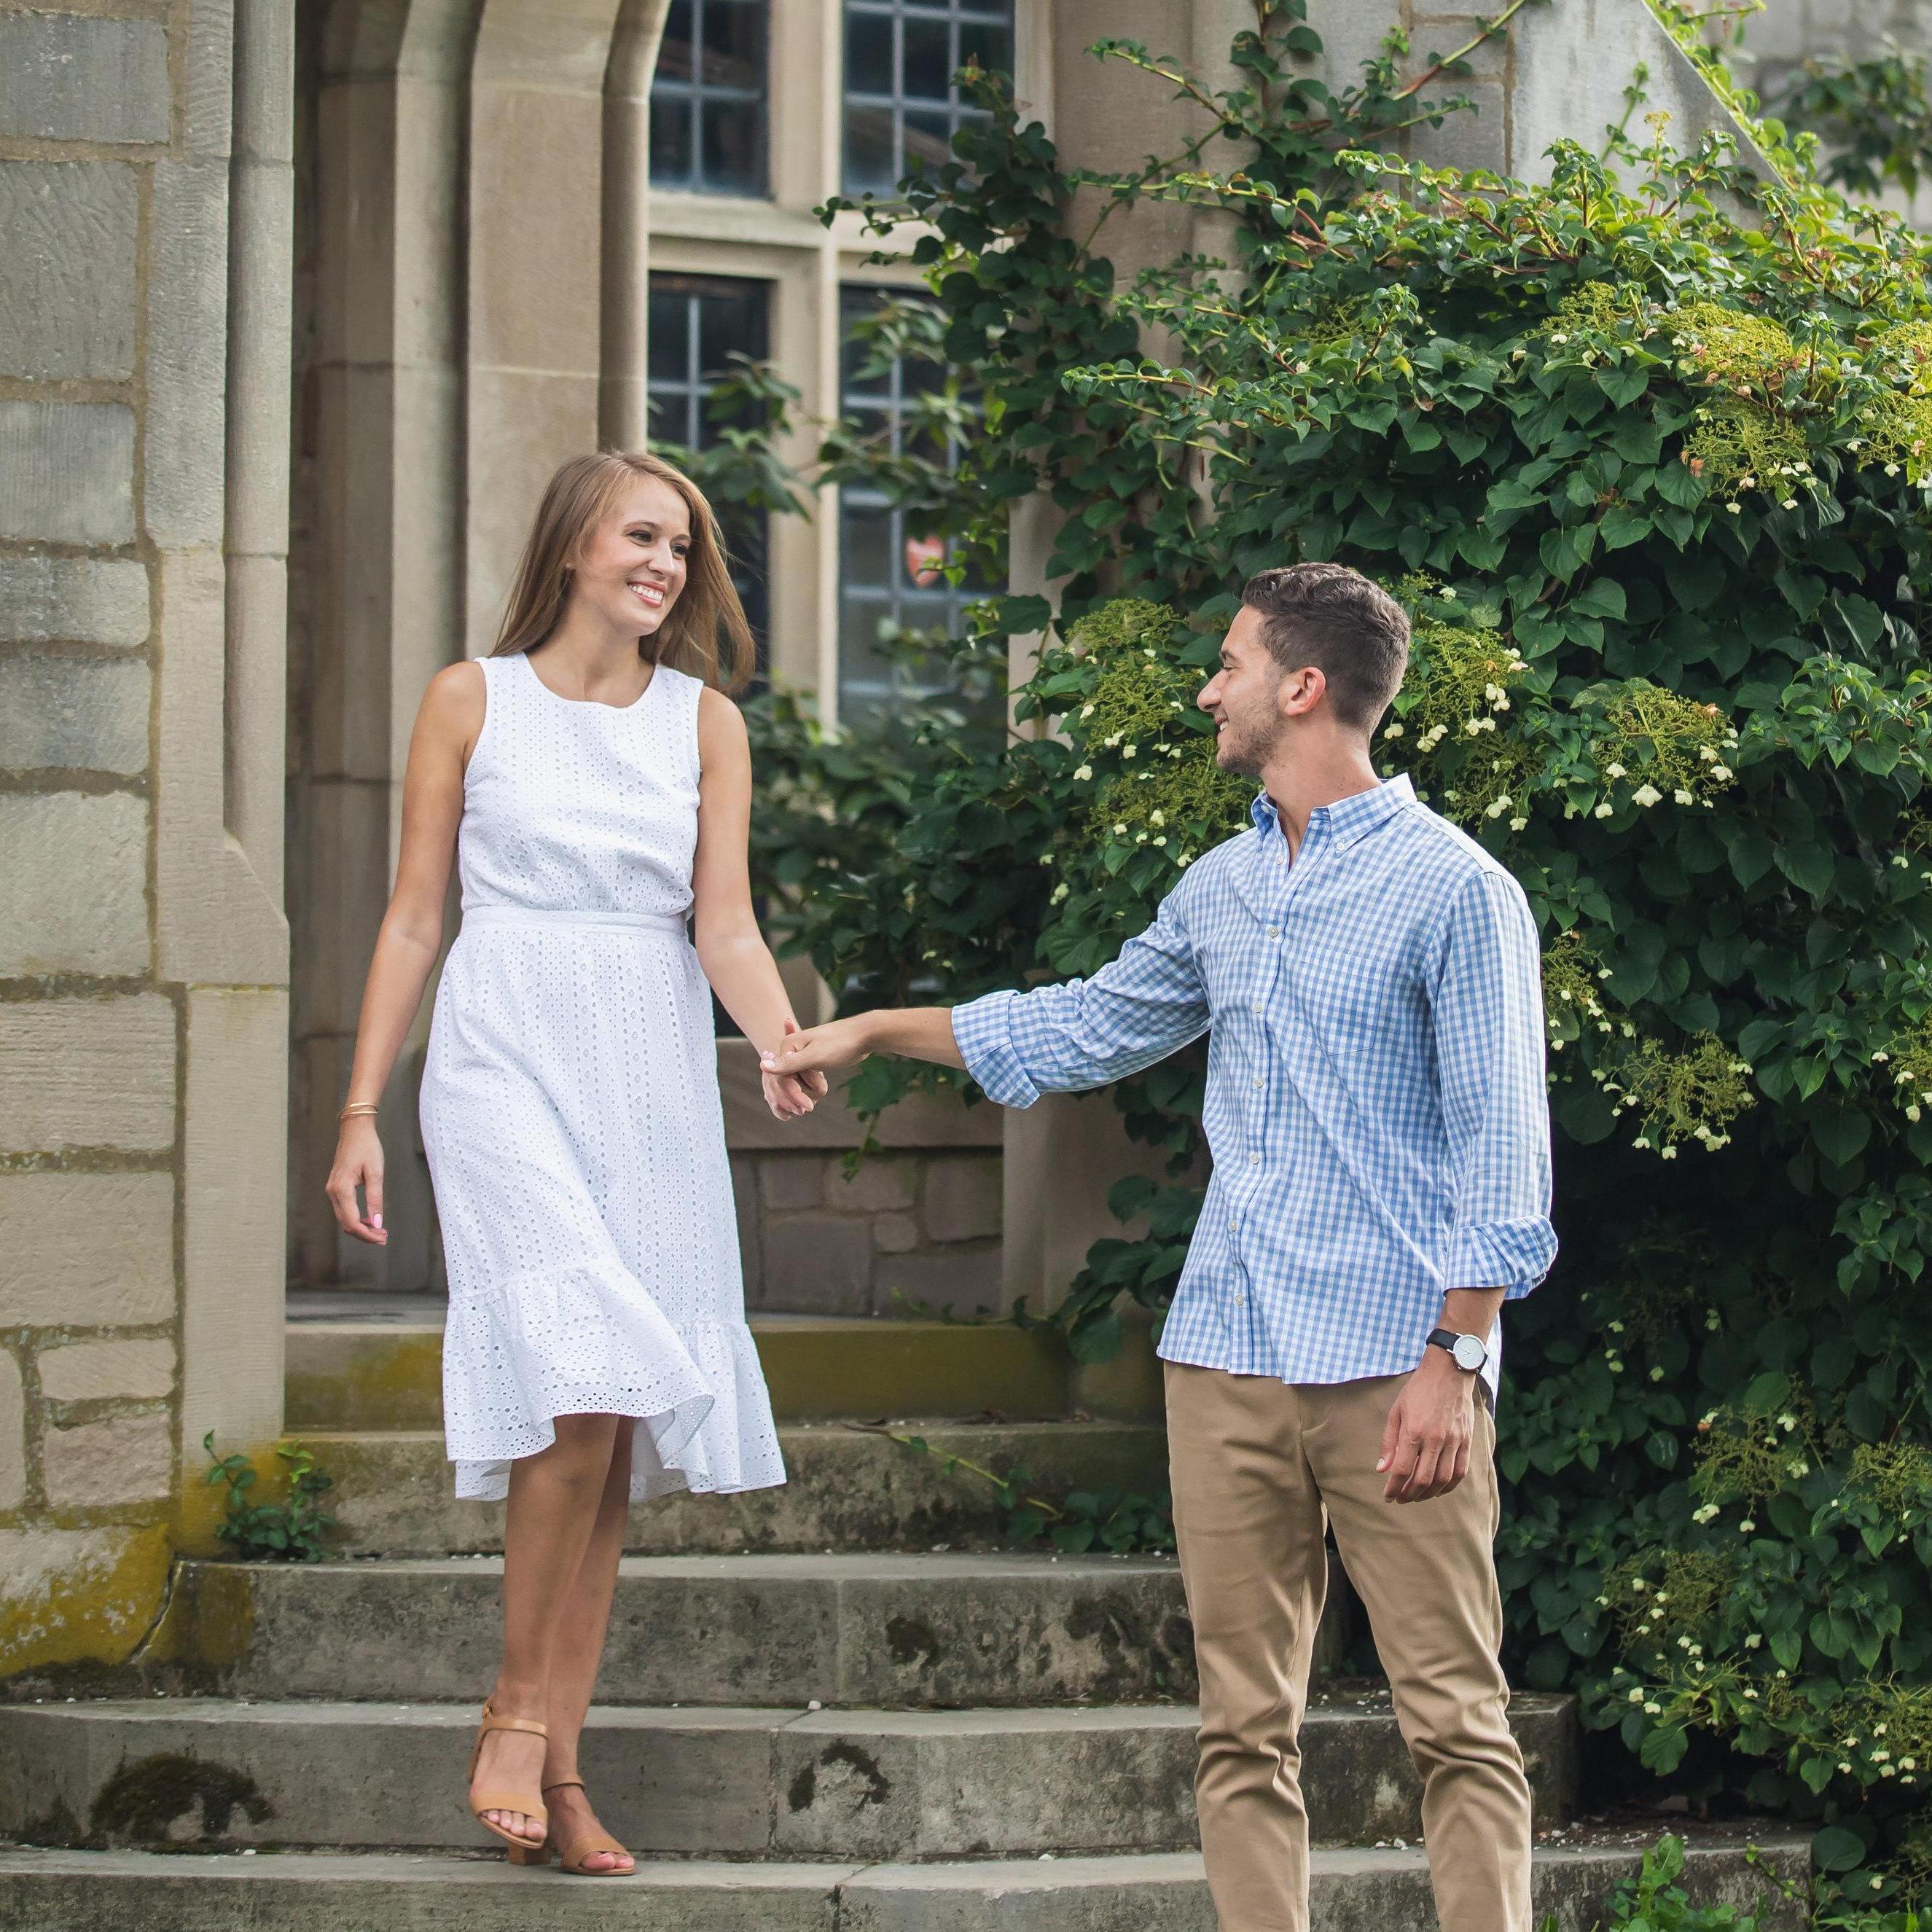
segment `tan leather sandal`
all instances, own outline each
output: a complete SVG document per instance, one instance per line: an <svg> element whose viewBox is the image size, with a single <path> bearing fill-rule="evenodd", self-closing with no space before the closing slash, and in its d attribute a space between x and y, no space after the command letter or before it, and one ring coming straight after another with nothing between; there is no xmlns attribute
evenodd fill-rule
<svg viewBox="0 0 1932 1932"><path fill-rule="evenodd" d="M592 1831L566 1845L552 1838L545 1850L554 1850L563 1871L588 1877L634 1876L637 1868L633 1856L628 1849L604 1834ZM628 1868L587 1868L584 1861L600 1852L634 1860ZM572 1786L584 1790L584 1780L579 1777L557 1780L542 1787L545 1798L551 1790Z"/></svg>
<svg viewBox="0 0 1932 1932"><path fill-rule="evenodd" d="M479 1792L472 1790L470 1799L470 1808L484 1828L508 1844L510 1862L518 1864L548 1863L548 1810L539 1793L534 1796L527 1791L488 1790ZM541 1721L497 1717L486 1702L472 1749L469 1775L472 1786L484 1738L493 1731L521 1731L548 1740L548 1726ZM491 1822L482 1815L490 1810L519 1813L536 1819L542 1835L534 1841L513 1833Z"/></svg>

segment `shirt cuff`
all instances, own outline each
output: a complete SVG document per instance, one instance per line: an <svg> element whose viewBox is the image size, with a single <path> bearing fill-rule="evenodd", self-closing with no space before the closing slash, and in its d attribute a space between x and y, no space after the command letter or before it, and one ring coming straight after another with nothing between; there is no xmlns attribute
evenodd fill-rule
<svg viewBox="0 0 1932 1932"><path fill-rule="evenodd" d="M1030 1107L1040 1096L1013 1042L1010 1012L1018 993L998 991L952 1009L952 1024L955 1042L969 1072L991 1100L1003 1106L1021 1108Z"/></svg>
<svg viewBox="0 0 1932 1932"><path fill-rule="evenodd" d="M1456 1230L1452 1237L1444 1275L1445 1289L1503 1288L1507 1301L1520 1299L1531 1293L1547 1275L1557 1251L1554 1231L1546 1217L1538 1216L1473 1226Z"/></svg>

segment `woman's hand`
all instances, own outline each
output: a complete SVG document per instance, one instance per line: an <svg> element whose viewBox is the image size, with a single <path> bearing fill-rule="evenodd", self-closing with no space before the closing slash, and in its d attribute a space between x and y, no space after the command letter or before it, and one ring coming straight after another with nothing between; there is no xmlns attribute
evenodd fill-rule
<svg viewBox="0 0 1932 1932"><path fill-rule="evenodd" d="M761 1081L766 1100L775 1117L781 1120L796 1119L814 1110L817 1100L829 1091L828 1083L823 1072L779 1072L772 1070L772 1054L761 1054ZM796 1018L787 1018L783 1029L788 1040L801 1034Z"/></svg>
<svg viewBox="0 0 1932 1932"><path fill-rule="evenodd" d="M388 1236L382 1223L384 1156L372 1116L357 1114L342 1123L335 1157L326 1190L339 1226L353 1237L373 1245L386 1245ZM358 1188L363 1199L358 1204Z"/></svg>
<svg viewBox="0 0 1932 1932"><path fill-rule="evenodd" d="M824 1070L836 1069L857 1064L874 1050L870 1035L872 1015L862 1015L802 1030L790 1027L777 1052L764 1054L761 1061L769 1078L775 1074L790 1078L808 1073L824 1082Z"/></svg>

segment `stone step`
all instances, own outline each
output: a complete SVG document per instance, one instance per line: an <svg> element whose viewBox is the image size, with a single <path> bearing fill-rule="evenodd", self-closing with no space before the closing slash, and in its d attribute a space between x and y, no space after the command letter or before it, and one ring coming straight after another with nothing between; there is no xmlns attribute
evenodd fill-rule
<svg viewBox="0 0 1932 1932"><path fill-rule="evenodd" d="M1119 1358L1098 1370L1075 1364L1058 1330L998 1322L947 1324L938 1321L760 1314L749 1321L777 1417L787 1422L975 1415L989 1408L1015 1417L1062 1417L1078 1412L1114 1420L1158 1420L1160 1413L1160 1380L1145 1328L1136 1327ZM428 1298L369 1298L370 1312L356 1315L355 1295L290 1297L285 1403L290 1432L440 1429L443 1304Z"/></svg>
<svg viewBox="0 0 1932 1932"><path fill-rule="evenodd" d="M627 1558L622 1564L598 1694L601 1701L648 1704L916 1707L1156 1701L1194 1695L1191 1634L1178 1570L1169 1558L930 1554ZM152 1648L154 1657L178 1656L194 1686L241 1696L464 1701L481 1695L494 1676L500 1641L501 1559L482 1557L290 1564L190 1562L178 1565L169 1625Z"/></svg>
<svg viewBox="0 0 1932 1932"><path fill-rule="evenodd" d="M640 1853L742 1857L926 1859L1186 1849L1197 1842L1192 1787L1198 1712L1182 1705L941 1712L594 1707L584 1738L580 1763L608 1827ZM0 1833L35 1843L98 1846L475 1847L484 1839L460 1801L474 1713L469 1706L149 1700L0 1707ZM1419 1832L1419 1787L1385 1697L1331 1696L1312 1702L1303 1732L1304 1785L1316 1843L1367 1843ZM1522 1695L1511 1714L1544 1826L1566 1818L1574 1794L1579 1746L1572 1700Z"/></svg>
<svg viewBox="0 0 1932 1932"><path fill-rule="evenodd" d="M934 1455L921 1454L882 1434L845 1424L783 1425L780 1432L790 1479L784 1486L734 1496L667 1497L632 1510L626 1546L636 1553L651 1555L908 1549L1005 1547L1006 1515L991 1484L963 1469L948 1474ZM331 1547L341 1555L425 1556L501 1551L502 1506L454 1499L442 1435L429 1432L306 1433L303 1438L336 1483L328 1499L338 1524ZM910 1423L900 1426L940 1451L1004 1474L1024 1466L1034 1492L1055 1503L1074 1491L1108 1490L1154 1496L1167 1486L1165 1434L1149 1425L1060 1420L1020 1424Z"/></svg>
<svg viewBox="0 0 1932 1932"><path fill-rule="evenodd" d="M524 1932L532 1923L579 1932L1214 1932L1215 1920L1198 1856L1187 1853L941 1864L651 1862L626 1880L579 1879L509 1867L500 1859L386 1854L245 1853L187 1857L164 1852L0 1850L0 1924L44 1932ZM1318 1850L1311 1857L1311 1932L1434 1932L1437 1922L1422 1851L1414 1848ZM1635 1876L1648 1834L1541 1848L1535 1862L1534 1913L1552 1915L1557 1932L1592 1932L1617 1886ZM1743 1838L1703 1834L1690 1851L1687 1886L1701 1902L1750 1905L1772 1892L1764 1875L1748 1862ZM1786 1835L1757 1840L1773 1872L1801 1888L1809 1871L1806 1846ZM1804 1908L1784 1903L1764 1921L1766 1932L1800 1932Z"/></svg>

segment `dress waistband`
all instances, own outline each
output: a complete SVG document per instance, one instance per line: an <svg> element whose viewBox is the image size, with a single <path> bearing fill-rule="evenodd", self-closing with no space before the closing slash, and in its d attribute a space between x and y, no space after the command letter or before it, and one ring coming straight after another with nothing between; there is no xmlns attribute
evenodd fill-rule
<svg viewBox="0 0 1932 1932"><path fill-rule="evenodd" d="M487 904L464 910L462 917L463 929L479 927L549 926L560 928L598 928L656 932L680 938L686 936L686 916L583 909L542 909Z"/></svg>

